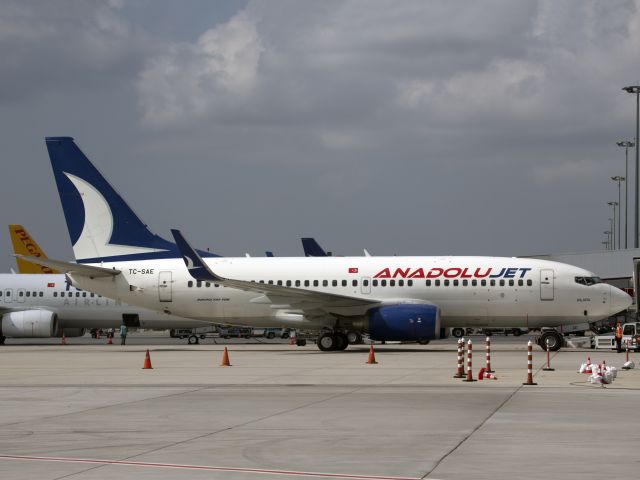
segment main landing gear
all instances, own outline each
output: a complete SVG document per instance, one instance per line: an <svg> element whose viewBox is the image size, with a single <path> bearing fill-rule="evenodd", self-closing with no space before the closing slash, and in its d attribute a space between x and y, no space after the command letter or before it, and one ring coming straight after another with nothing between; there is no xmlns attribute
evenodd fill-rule
<svg viewBox="0 0 640 480"><path fill-rule="evenodd" d="M318 337L317 342L318 348L323 351L332 351L345 350L348 346L350 344L346 333L340 332L324 332Z"/></svg>

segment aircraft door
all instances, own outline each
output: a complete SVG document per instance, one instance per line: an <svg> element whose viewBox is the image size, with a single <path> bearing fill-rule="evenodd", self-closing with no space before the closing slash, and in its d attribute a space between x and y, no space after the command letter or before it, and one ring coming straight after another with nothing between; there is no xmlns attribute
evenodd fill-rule
<svg viewBox="0 0 640 480"><path fill-rule="evenodd" d="M551 269L540 269L540 300L554 300L554 271Z"/></svg>
<svg viewBox="0 0 640 480"><path fill-rule="evenodd" d="M160 271L158 278L158 282L159 302L172 302L172 271Z"/></svg>
<svg viewBox="0 0 640 480"><path fill-rule="evenodd" d="M370 294L371 292L371 281L370 277L362 277L361 280L361 293L364 294Z"/></svg>
<svg viewBox="0 0 640 480"><path fill-rule="evenodd" d="M18 289L17 292L17 301L20 303L24 303L25 301L25 289Z"/></svg>
<svg viewBox="0 0 640 480"><path fill-rule="evenodd" d="M11 289L6 289L4 292L4 301L5 303L9 303L13 302L13 290Z"/></svg>

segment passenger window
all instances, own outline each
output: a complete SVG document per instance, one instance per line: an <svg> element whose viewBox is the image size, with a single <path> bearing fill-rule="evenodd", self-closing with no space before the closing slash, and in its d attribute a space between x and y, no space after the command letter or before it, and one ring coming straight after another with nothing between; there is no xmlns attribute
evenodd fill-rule
<svg viewBox="0 0 640 480"><path fill-rule="evenodd" d="M385 281L387 280L382 280L381 279L380 284L382 287L386 287L387 282Z"/></svg>
<svg viewBox="0 0 640 480"><path fill-rule="evenodd" d="M309 280L305 280L304 282L304 286L307 287L311 286L310 285L310 281Z"/></svg>
<svg viewBox="0 0 640 480"><path fill-rule="evenodd" d="M377 287L378 285L378 281L379 280L376 279L372 280L372 285L373 287Z"/></svg>
<svg viewBox="0 0 640 480"><path fill-rule="evenodd" d="M264 280L260 280L259 283L264 284L265 283Z"/></svg>
<svg viewBox="0 0 640 480"><path fill-rule="evenodd" d="M60 292L60 296L63 297L65 297L65 292Z"/></svg>
<svg viewBox="0 0 640 480"><path fill-rule="evenodd" d="M27 291L26 293L26 297L30 297L30 293L32 292Z"/></svg>
<svg viewBox="0 0 640 480"><path fill-rule="evenodd" d="M88 293L84 292L82 293L82 297L85 297L86 299L87 294Z"/></svg>
<svg viewBox="0 0 640 480"><path fill-rule="evenodd" d="M437 278L434 282L434 285L437 287L439 287L441 283L442 282L438 279Z"/></svg>
<svg viewBox="0 0 640 480"><path fill-rule="evenodd" d="M449 279L445 279L444 282L444 286L446 287L450 285L450 281Z"/></svg>
<svg viewBox="0 0 640 480"><path fill-rule="evenodd" d="M532 286L533 283L531 279L528 279L527 282L527 286Z"/></svg>
<svg viewBox="0 0 640 480"><path fill-rule="evenodd" d="M316 287L319 285L319 281L318 280L314 280L313 282L313 286Z"/></svg>
<svg viewBox="0 0 640 480"><path fill-rule="evenodd" d="M389 285L390 287L394 287L395 285L395 280L391 279L393 280L389 280Z"/></svg>
<svg viewBox="0 0 640 480"><path fill-rule="evenodd" d="M93 293L91 293L90 296L92 298L94 298L95 294Z"/></svg>
<svg viewBox="0 0 640 480"><path fill-rule="evenodd" d="M491 279L493 280L490 280L490 286L495 286L496 284L496 283L495 279Z"/></svg>
<svg viewBox="0 0 640 480"><path fill-rule="evenodd" d="M459 281L456 279L454 279L453 282L453 286L459 286Z"/></svg>
<svg viewBox="0 0 640 480"><path fill-rule="evenodd" d="M277 283L278 286L282 286L282 280L278 280Z"/></svg>
<svg viewBox="0 0 640 480"><path fill-rule="evenodd" d="M404 280L400 279L399 281L398 279L398 285L399 287L403 287L404 285Z"/></svg>
<svg viewBox="0 0 640 480"><path fill-rule="evenodd" d="M80 296L80 292L76 292L76 297L79 297Z"/></svg>
<svg viewBox="0 0 640 480"><path fill-rule="evenodd" d="M286 282L286 286L289 287L291 287L291 280L287 280Z"/></svg>
<svg viewBox="0 0 640 480"><path fill-rule="evenodd" d="M524 285L524 281L521 279L519 279L518 282L518 286L522 286Z"/></svg>
<svg viewBox="0 0 640 480"><path fill-rule="evenodd" d="M369 287L369 280L365 279L364 281L363 279L363 286L367 287L368 285Z"/></svg>
<svg viewBox="0 0 640 480"><path fill-rule="evenodd" d="M473 279L471 283L471 285L475 287L476 285L477 287L477 280L475 279Z"/></svg>
<svg viewBox="0 0 640 480"><path fill-rule="evenodd" d="M211 283L209 282L205 282L205 286L206 288L210 288L211 287ZM254 279L253 281L252 279L252 283L255 283Z"/></svg>
<svg viewBox="0 0 640 480"><path fill-rule="evenodd" d="M412 281L411 279L407 281L407 286L411 287L412 285L413 287L413 279Z"/></svg>
<svg viewBox="0 0 640 480"><path fill-rule="evenodd" d="M511 279L509 281L509 286L514 286L514 281L515 280Z"/></svg>
<svg viewBox="0 0 640 480"><path fill-rule="evenodd" d="M53 293L53 297L57 297L58 295L58 293L54 291Z"/></svg>
<svg viewBox="0 0 640 480"><path fill-rule="evenodd" d="M214 288L216 288L220 287L220 285L216 283L214 283ZM264 283L264 281L261 281L261 283Z"/></svg>
<svg viewBox="0 0 640 480"><path fill-rule="evenodd" d="M468 280L464 279L462 282L462 285L466 287L467 285L468 287Z"/></svg>
<svg viewBox="0 0 640 480"><path fill-rule="evenodd" d="M431 286L431 281L432 280L428 279L426 281L426 286L429 287Z"/></svg>
<svg viewBox="0 0 640 480"><path fill-rule="evenodd" d="M332 280L332 286L335 287L339 284L338 283L337 280Z"/></svg>
<svg viewBox="0 0 640 480"><path fill-rule="evenodd" d="M352 280L352 285L353 287L357 287L358 283L358 281L356 280Z"/></svg>
<svg viewBox="0 0 640 480"><path fill-rule="evenodd" d="M295 286L298 287L302 286L301 285L301 281L300 280L296 280L295 282Z"/></svg>
<svg viewBox="0 0 640 480"><path fill-rule="evenodd" d="M323 280L323 286L326 287L328 286L328 280Z"/></svg>
<svg viewBox="0 0 640 480"><path fill-rule="evenodd" d="M268 280L268 284L273 285L273 280Z"/></svg>
<svg viewBox="0 0 640 480"><path fill-rule="evenodd" d="M202 282L201 280L197 280L196 284L197 288L201 288L202 286Z"/></svg>
<svg viewBox="0 0 640 480"><path fill-rule="evenodd" d="M485 279L482 279L481 282L481 286L483 286L483 287L487 285L487 283Z"/></svg>
<svg viewBox="0 0 640 480"><path fill-rule="evenodd" d="M342 284L343 287L346 287L347 285L347 280L342 280L341 284Z"/></svg>

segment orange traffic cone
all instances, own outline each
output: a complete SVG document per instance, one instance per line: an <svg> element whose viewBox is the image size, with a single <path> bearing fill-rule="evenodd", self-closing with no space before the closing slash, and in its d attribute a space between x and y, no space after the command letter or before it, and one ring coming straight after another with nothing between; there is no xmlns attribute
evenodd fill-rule
<svg viewBox="0 0 640 480"><path fill-rule="evenodd" d="M112 335L110 334L108 334L107 337L108 341L107 339L107 345L112 345L113 343L112 339Z"/></svg>
<svg viewBox="0 0 640 480"><path fill-rule="evenodd" d="M220 363L220 366L231 366L229 359L228 350L226 346L224 349L221 365Z"/></svg>
<svg viewBox="0 0 640 480"><path fill-rule="evenodd" d="M373 345L370 345L370 348L367 362L365 363L370 364L376 364L378 363L375 358L374 348Z"/></svg>
<svg viewBox="0 0 640 480"><path fill-rule="evenodd" d="M485 367L484 367L480 369L478 376L478 380L490 379L497 380L497 377L493 374L488 372Z"/></svg>
<svg viewBox="0 0 640 480"><path fill-rule="evenodd" d="M141 368L146 369L153 369L152 364L151 366L150 353L148 349L146 351L143 367Z"/></svg>
<svg viewBox="0 0 640 480"><path fill-rule="evenodd" d="M64 330L62 333L61 340L61 345L66 345L66 339L64 334Z"/></svg>

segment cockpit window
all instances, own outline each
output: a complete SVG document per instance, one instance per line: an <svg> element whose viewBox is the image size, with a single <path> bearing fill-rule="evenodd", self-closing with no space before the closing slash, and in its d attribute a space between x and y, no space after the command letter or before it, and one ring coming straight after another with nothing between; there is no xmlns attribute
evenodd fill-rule
<svg viewBox="0 0 640 480"><path fill-rule="evenodd" d="M602 283L602 280L598 277L575 277L575 282L582 285L589 286L597 284Z"/></svg>

